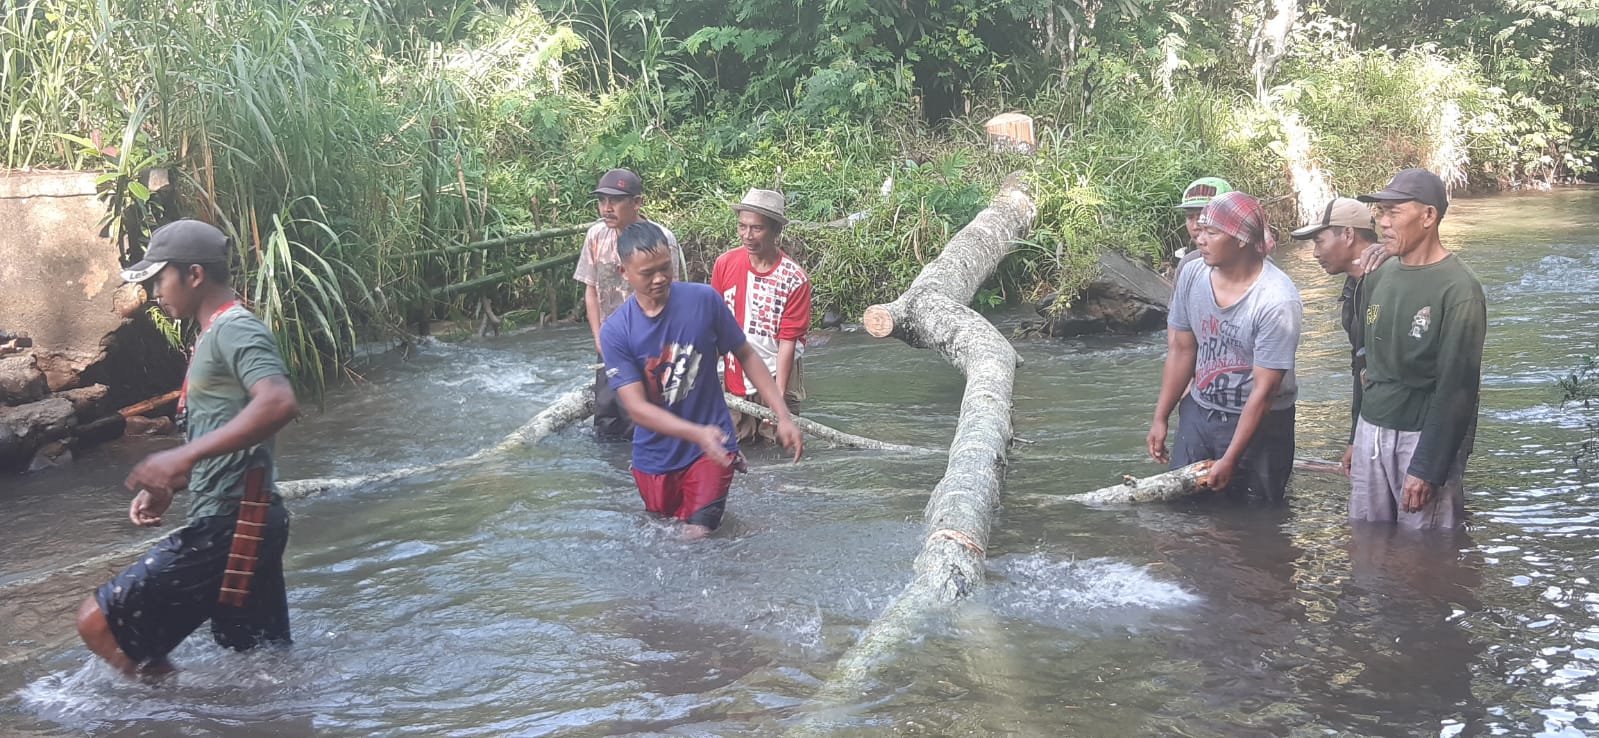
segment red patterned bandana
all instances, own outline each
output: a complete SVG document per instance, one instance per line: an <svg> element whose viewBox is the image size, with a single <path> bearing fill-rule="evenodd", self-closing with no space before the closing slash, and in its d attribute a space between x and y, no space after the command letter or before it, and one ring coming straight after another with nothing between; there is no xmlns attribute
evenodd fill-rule
<svg viewBox="0 0 1599 738"><path fill-rule="evenodd" d="M1270 253L1275 248L1275 241L1268 227L1266 214L1262 205L1257 199L1245 193L1234 191L1216 196L1203 209L1198 222L1203 226L1211 226L1254 248L1263 256Z"/></svg>

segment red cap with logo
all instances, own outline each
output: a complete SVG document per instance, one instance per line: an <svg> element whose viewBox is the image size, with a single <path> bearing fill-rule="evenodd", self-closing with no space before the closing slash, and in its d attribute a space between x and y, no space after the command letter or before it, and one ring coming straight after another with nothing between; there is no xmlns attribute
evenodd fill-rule
<svg viewBox="0 0 1599 738"><path fill-rule="evenodd" d="M601 195L622 196L637 196L642 194L642 183L638 175L627 169L618 168L606 172L601 178L591 194L597 196Z"/></svg>

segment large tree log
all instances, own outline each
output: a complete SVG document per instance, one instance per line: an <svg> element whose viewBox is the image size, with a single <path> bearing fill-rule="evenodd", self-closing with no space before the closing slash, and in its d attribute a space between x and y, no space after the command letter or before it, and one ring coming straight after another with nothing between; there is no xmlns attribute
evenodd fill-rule
<svg viewBox="0 0 1599 738"><path fill-rule="evenodd" d="M824 711L855 700L866 691L876 664L897 647L913 639L923 618L934 609L947 608L974 593L984 583L984 559L993 512L998 503L1006 451L1012 435L1011 402L1017 354L1002 334L967 304L1031 225L1037 212L1019 172L1008 177L991 204L962 229L896 301L867 308L864 322L868 332L877 337L895 336L913 345L933 348L967 377L960 413L944 476L933 490L924 515L929 533L913 566L915 578L841 659L815 699ZM795 732L819 735L831 732L824 712L815 712Z"/></svg>

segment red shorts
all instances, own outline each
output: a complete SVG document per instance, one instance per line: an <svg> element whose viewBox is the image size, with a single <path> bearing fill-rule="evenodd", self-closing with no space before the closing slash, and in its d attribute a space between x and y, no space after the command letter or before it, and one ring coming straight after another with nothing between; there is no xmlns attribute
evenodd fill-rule
<svg viewBox="0 0 1599 738"><path fill-rule="evenodd" d="M648 474L633 468L632 472L647 510L676 518L691 524L704 526L714 530L720 525L726 507L726 498L734 473L732 466L724 468L709 457L704 455L683 469L660 475Z"/></svg>

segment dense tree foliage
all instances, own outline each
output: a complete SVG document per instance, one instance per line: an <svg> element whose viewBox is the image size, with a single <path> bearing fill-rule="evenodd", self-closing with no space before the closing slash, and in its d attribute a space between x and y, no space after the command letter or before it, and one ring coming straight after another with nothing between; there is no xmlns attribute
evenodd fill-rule
<svg viewBox="0 0 1599 738"><path fill-rule="evenodd" d="M247 295L271 321L299 375L312 387L354 346L358 327L410 330L429 317L463 317L487 297L519 321L569 315L576 302L566 275L552 272L441 300L428 290L573 249L563 240L472 253L440 247L592 217L587 192L597 174L620 164L645 174L651 214L674 226L699 276L734 233L728 203L748 186L782 187L798 221L850 220L851 228L791 228L786 246L812 268L821 307L850 315L899 289L979 207L1005 170L1028 169L1038 185L1039 228L981 297L988 304L1073 288L1098 249L1109 246L1151 261L1168 251L1180 231L1169 201L1184 182L1217 173L1273 201L1279 222L1294 219L1294 202L1377 185L1399 166L1428 165L1456 183L1488 188L1557 182L1591 174L1599 113L1599 0L827 0L795 3L772 0L101 0L0 0L0 144L5 166L99 169L130 259L156 219L192 212L219 222L236 236ZM1031 158L988 150L977 126L989 113L1021 109L1038 119L1039 151ZM176 173L177 196L151 200L145 170L164 166Z"/></svg>

